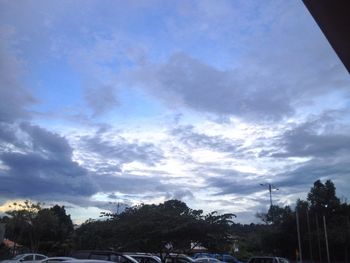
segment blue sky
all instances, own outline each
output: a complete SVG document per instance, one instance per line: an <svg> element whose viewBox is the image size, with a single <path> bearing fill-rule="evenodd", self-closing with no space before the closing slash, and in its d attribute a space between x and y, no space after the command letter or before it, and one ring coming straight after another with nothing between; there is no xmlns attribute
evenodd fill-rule
<svg viewBox="0 0 350 263"><path fill-rule="evenodd" d="M181 199L194 208L236 213L238 222L256 222L255 213L268 209L268 192L258 184L273 183L281 189L274 193L274 202L283 205L293 204L297 198L304 198L315 179L333 179L340 197L348 198L350 175L349 166L350 148L349 75L303 4L296 1L137 1L11 1L1 0L0 5L0 203L0 210L4 211L10 201L27 199L65 204L76 223L98 215L101 210L114 209L108 202L118 202L130 205L161 202L171 198Z"/></svg>

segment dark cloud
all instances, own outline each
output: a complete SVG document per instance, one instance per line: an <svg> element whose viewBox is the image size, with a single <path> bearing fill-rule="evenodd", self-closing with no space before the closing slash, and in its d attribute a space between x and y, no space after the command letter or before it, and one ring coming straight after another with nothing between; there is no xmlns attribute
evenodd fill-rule
<svg viewBox="0 0 350 263"><path fill-rule="evenodd" d="M117 161L119 164L128 163L135 161L141 162L149 165L153 165L159 162L164 158L162 150L155 146L154 144L141 142L136 141L130 142L125 139L117 134L108 135L108 138L103 138L103 133L97 133L92 136L81 137L80 142L85 149L90 152L98 154L101 157L111 159Z"/></svg>
<svg viewBox="0 0 350 263"><path fill-rule="evenodd" d="M94 137L84 139L85 146L97 152L104 159L100 161L94 159L92 165L83 167L73 160L73 150L66 138L38 126L26 122L18 124L2 124L0 135L0 159L2 166L0 170L0 194L7 198L25 198L43 201L52 201L67 202L85 207L92 206L110 210L110 206L107 202L91 200L92 196L98 192L108 194L110 198L117 199L116 193L132 195L141 198L145 195L155 195L182 198L186 196L192 197L191 192L179 185L166 182L166 173L156 174L156 171L145 171L145 175L138 175L123 173L117 165L106 162L104 158L114 158L122 163L131 162L137 160L151 165L163 158L154 145L139 143L129 143L120 137L110 144L101 138L108 129L99 130Z"/></svg>
<svg viewBox="0 0 350 263"><path fill-rule="evenodd" d="M187 146L194 149L199 148L205 148L216 151L231 153L237 153L239 152L238 148L244 143L241 141L229 139L222 136L209 136L203 133L199 133L195 131L193 126L189 125L187 126L180 126L176 128L171 131L171 135L176 136L180 142L184 143Z"/></svg>
<svg viewBox="0 0 350 263"><path fill-rule="evenodd" d="M32 150L37 153L41 153L47 157L54 159L66 159L70 160L72 156L72 149L66 139L55 133L49 131L38 126L27 123L22 123L20 126L22 131L26 132L31 139L30 141Z"/></svg>
<svg viewBox="0 0 350 263"><path fill-rule="evenodd" d="M335 158L338 156L350 156L350 134L349 136L350 126L339 124L332 118L328 118L321 117L314 120L311 120L290 128L279 137L275 138L273 143L274 149L270 151L263 151L261 155L283 158L294 157L331 157Z"/></svg>
<svg viewBox="0 0 350 263"><path fill-rule="evenodd" d="M27 154L15 153L5 153L0 156L2 162L8 169L1 171L1 184L0 191L7 196L29 198L38 198L42 199L42 197L50 198L50 196L57 197L59 195L82 196L89 196L97 191L91 183L87 175L87 171L72 161L46 158L38 154L32 153Z"/></svg>
<svg viewBox="0 0 350 263"><path fill-rule="evenodd" d="M350 163L349 158L336 159L330 157L326 158L316 158L302 164L295 168L280 174L276 175L275 183L278 187L282 187L289 188L292 190L298 189L301 190L310 188L315 181L319 179L330 179L336 182L345 180L346 181L350 181Z"/></svg>
<svg viewBox="0 0 350 263"><path fill-rule="evenodd" d="M212 172L216 172L216 176L207 177L206 179L207 187L212 188L218 189L215 195L226 195L230 194L245 195L249 195L259 191L261 187L259 184L262 183L255 178L253 179L247 179L247 177L251 177L255 175L252 174L244 173L229 169L208 169Z"/></svg>
<svg viewBox="0 0 350 263"><path fill-rule="evenodd" d="M192 191L195 187L192 190L180 183L172 183L168 182L167 178L160 176L138 175L128 174L125 173L117 175L95 175L93 178L96 184L99 188L99 192L110 193L108 197L115 200L119 200L123 199L114 193L116 192L124 197L129 195L131 199L141 199L141 201L149 199L153 199L156 197L164 197L167 199L177 199L181 200L183 199L194 198Z"/></svg>
<svg viewBox="0 0 350 263"><path fill-rule="evenodd" d="M72 150L65 138L37 126L26 123L22 123L16 127L21 133L21 140L25 141L23 144L17 145L17 148L9 147L8 148L2 147L0 157L3 167L0 171L0 192L9 198L31 198L39 200L58 200L69 199L72 203L76 202L74 197L88 197L95 193L97 189L90 179L88 171L80 166L72 160ZM20 139L8 138L7 143L11 143Z"/></svg>
<svg viewBox="0 0 350 263"><path fill-rule="evenodd" d="M171 191L173 189L168 188L165 184L161 182L159 177L140 176L129 174L124 174L120 175L95 175L94 179L96 183L100 188L100 192L118 192L126 194L142 194L150 192L166 192L167 190Z"/></svg>
<svg viewBox="0 0 350 263"><path fill-rule="evenodd" d="M318 105L325 96L343 98L349 95L349 88L350 84L348 74L323 35L302 3L281 3L272 2L261 4L248 4L242 8L249 14L254 10L254 18L239 14L235 20L221 24L222 17L214 19L221 25L217 25L213 20L207 30L222 33L217 36L218 40L208 39L211 44L210 52L200 51L194 55L184 52L175 53L166 60L159 63L145 63L131 75L131 81L165 102L166 106L173 107L187 107L202 112L209 112L219 116L224 115L234 116L251 121L278 121L286 117L292 116L302 108L315 107L319 106L323 107L336 108L336 104ZM182 24L181 30L188 32L189 37L201 31L199 25L205 22L200 20L207 17L200 12L190 21L192 25ZM212 41L225 50L217 50L213 51ZM215 62L220 51L224 53L219 62ZM242 28L246 29L249 34L242 34ZM238 11L233 8L232 12Z"/></svg>
<svg viewBox="0 0 350 263"><path fill-rule="evenodd" d="M118 166L104 162L100 163L96 162L92 167L95 170L88 170L72 160L73 151L67 140L63 137L38 126L27 123L22 123L18 125L11 125L7 124L0 134L3 143L10 145L10 147L1 147L0 158L2 165L0 172L0 194L8 198L26 198L47 201L65 201L81 206L94 206L108 210L110 206L106 202L90 200L91 196L99 192L105 193L113 197L113 193L131 194L137 196L141 196L145 194L157 194L178 197L191 196L190 192L183 190L181 186L163 182L161 175L136 175L122 173ZM101 139L98 134L103 135L104 129L94 137L83 141L105 158L115 158L123 163L137 160L151 165L162 158L155 147L150 144L136 144L128 143L120 138L118 142L111 145ZM14 145L19 139L23 140L23 144ZM19 134L13 133L16 129Z"/></svg>
<svg viewBox="0 0 350 263"><path fill-rule="evenodd" d="M150 90L153 94L174 106L178 105L191 107L199 111L210 112L218 114L230 114L248 117L249 118L266 118L279 119L286 114L290 115L294 111L290 104L286 90L271 86L262 86L258 88L253 87L251 80L244 78L239 71L223 71L206 64L183 53L179 53L170 57L169 61L165 64L161 65L149 65L136 73L136 77L140 80L139 84Z"/></svg>

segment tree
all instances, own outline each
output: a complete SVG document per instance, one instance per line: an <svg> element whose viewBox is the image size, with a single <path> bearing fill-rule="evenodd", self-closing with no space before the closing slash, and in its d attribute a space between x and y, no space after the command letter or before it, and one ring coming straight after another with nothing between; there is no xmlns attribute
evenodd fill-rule
<svg viewBox="0 0 350 263"><path fill-rule="evenodd" d="M14 203L9 207L12 209L5 213L8 215L6 225L6 236L10 239L30 249L30 251L35 252L39 251L48 253L52 252L64 254L66 253L61 251L65 245L66 246L65 242L71 234L73 230L73 225L70 216L66 215L65 208L57 205L50 208L42 208L42 203L33 203L27 199L24 203Z"/></svg>
<svg viewBox="0 0 350 263"><path fill-rule="evenodd" d="M231 226L233 223L233 219L236 215L229 213L224 214L220 215L215 211L210 213L204 217L204 229L205 233L204 240L200 240L203 246L205 246L209 251L216 252L223 252L230 251L232 247L235 237L233 234Z"/></svg>
<svg viewBox="0 0 350 263"><path fill-rule="evenodd" d="M138 251L158 253L162 255L170 251L165 246L171 244L174 251L189 253L195 244L201 244L209 247L215 251L222 251L228 248L232 243L232 232L230 226L232 223L233 214L226 214L220 215L216 211L204 216L202 210L194 210L188 207L185 203L178 200L169 200L158 205L151 205L143 204L128 208L123 212L119 214L105 214L105 220L90 220L83 224L76 232L75 237L80 249L97 249L101 248L101 244L98 239L102 239L104 248L109 247L123 251Z"/></svg>
<svg viewBox="0 0 350 263"><path fill-rule="evenodd" d="M36 251L37 248L35 239L34 226L33 228L35 218L37 214L41 209L41 203L33 203L27 200L22 203L17 203L15 202L10 206L11 210L4 212L11 218L6 227L6 236L12 239L14 242L19 243L30 248L32 251Z"/></svg>
<svg viewBox="0 0 350 263"><path fill-rule="evenodd" d="M256 216L265 223L268 224L277 225L281 225L286 219L286 217L289 217L292 212L291 208L288 206L283 207L285 208L280 207L277 205L271 205L267 213L257 213Z"/></svg>
<svg viewBox="0 0 350 263"><path fill-rule="evenodd" d="M341 203L340 199L336 196L336 189L334 184L330 179L323 183L319 180L314 182L307 196L307 200L297 200L295 208L298 212L300 225L301 243L303 250L303 257L306 259L311 259L311 255L316 259L320 261L326 258L325 250L324 246L325 240L323 233L324 229L323 222L323 218L327 221L328 242L332 261L340 261L346 259L350 253L350 226L349 222L350 216L350 206L346 203ZM294 256L294 252L297 247L296 230L296 216L295 211L288 207L271 206L267 213L260 213L256 215L265 223L267 227L261 236L262 252L274 254L279 253L280 255L291 258Z"/></svg>
<svg viewBox="0 0 350 263"><path fill-rule="evenodd" d="M331 180L327 180L324 185L320 180L316 180L318 181L315 181L313 186L308 194L307 200L310 202L310 208L314 213L323 214L328 214L335 209L340 205L340 201L338 197L336 197L336 189L333 182Z"/></svg>

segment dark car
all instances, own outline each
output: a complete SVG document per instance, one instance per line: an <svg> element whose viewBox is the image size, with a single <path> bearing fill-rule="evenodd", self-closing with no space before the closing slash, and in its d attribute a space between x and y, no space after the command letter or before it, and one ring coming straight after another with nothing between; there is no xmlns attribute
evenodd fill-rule
<svg viewBox="0 0 350 263"><path fill-rule="evenodd" d="M165 257L165 263L195 263L194 259L183 254L170 254Z"/></svg>
<svg viewBox="0 0 350 263"><path fill-rule="evenodd" d="M88 259L103 260L110 261L118 263L138 263L138 261L131 257L122 253L111 251L94 251L87 250L83 251L77 251L72 254L72 258L73 257L77 259Z"/></svg>
<svg viewBox="0 0 350 263"><path fill-rule="evenodd" d="M289 261L287 259L279 257L272 257L262 256L260 257L253 257L248 260L248 263L289 263Z"/></svg>
<svg viewBox="0 0 350 263"><path fill-rule="evenodd" d="M227 254L216 254L216 258L221 261L231 263L241 263L238 259L231 255Z"/></svg>

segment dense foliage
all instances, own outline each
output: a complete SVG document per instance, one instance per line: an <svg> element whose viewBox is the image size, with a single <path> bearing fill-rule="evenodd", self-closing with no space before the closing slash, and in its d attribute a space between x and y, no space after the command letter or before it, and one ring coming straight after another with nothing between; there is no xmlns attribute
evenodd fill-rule
<svg viewBox="0 0 350 263"><path fill-rule="evenodd" d="M19 203L13 203L10 210L6 212L7 216L4 216L1 220L1 222L6 224L6 230L5 237L24 247L33 252L39 251L43 251L47 253L62 254L67 254L71 246L70 238L73 230L73 224L69 215L67 215L64 207L56 205L50 208L42 208L40 203L35 204L29 201L25 201L23 204Z"/></svg>
<svg viewBox="0 0 350 263"><path fill-rule="evenodd" d="M126 209L122 214L107 214L107 219L103 221L89 221L83 224L76 232L75 236L77 240L77 248L82 249L105 249L106 247L124 251L137 251L161 253L167 252L166 245L170 246L177 251L189 253L196 244L201 244L209 248L213 251L227 251L232 245L232 234L231 227L233 214L226 214L220 215L215 212L203 216L203 211L190 209L185 203L177 200L170 200L158 205L148 205L144 204Z"/></svg>

